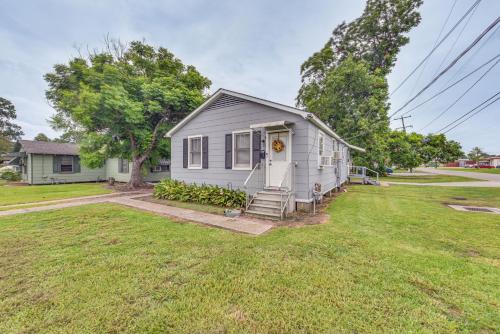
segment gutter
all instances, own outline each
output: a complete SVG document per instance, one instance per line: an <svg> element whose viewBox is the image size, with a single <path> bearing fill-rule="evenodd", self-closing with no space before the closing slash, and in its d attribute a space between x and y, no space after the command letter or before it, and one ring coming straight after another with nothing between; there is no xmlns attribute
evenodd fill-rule
<svg viewBox="0 0 500 334"><path fill-rule="evenodd" d="M308 120L330 135L346 145L350 148L364 153L367 151L364 149L348 143L332 130L324 123L312 113L308 113L304 118Z"/></svg>

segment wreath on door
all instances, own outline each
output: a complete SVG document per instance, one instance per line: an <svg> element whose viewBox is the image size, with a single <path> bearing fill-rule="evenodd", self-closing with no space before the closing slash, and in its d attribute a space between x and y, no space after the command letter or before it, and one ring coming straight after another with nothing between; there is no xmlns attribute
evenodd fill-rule
<svg viewBox="0 0 500 334"><path fill-rule="evenodd" d="M272 143L272 148L275 152L279 153L283 151L285 147L285 145L283 141L279 139L274 139Z"/></svg>

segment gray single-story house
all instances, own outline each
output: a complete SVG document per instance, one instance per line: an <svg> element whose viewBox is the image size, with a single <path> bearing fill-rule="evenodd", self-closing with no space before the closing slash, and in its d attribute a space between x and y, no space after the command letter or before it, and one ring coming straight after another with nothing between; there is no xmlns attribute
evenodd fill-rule
<svg viewBox="0 0 500 334"><path fill-rule="evenodd" d="M110 178L114 178L117 182L126 182L130 181L131 162L125 159L113 158L107 159L105 165L100 168L88 168L80 164L79 149L78 145L67 143L60 143L26 140L20 140L21 148L21 164L22 180L27 183L32 184L44 184L105 181ZM170 162L166 159L161 159L158 165L152 167L144 173L143 179L148 182L154 182L170 177Z"/></svg>
<svg viewBox="0 0 500 334"><path fill-rule="evenodd" d="M327 125L314 115L303 110L225 89L220 89L167 133L172 145L171 170L171 178L191 183L203 183L244 190L249 196L246 210L250 213L278 217L288 212L303 208L309 208L314 198L339 187L347 181L351 162L350 149L365 152L362 148L351 145L341 138Z"/></svg>

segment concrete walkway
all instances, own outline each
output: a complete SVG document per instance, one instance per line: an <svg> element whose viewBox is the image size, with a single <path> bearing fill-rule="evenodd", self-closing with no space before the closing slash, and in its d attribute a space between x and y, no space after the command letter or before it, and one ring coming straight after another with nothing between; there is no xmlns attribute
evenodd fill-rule
<svg viewBox="0 0 500 334"><path fill-rule="evenodd" d="M53 201L26 203L20 205L44 205L34 207L22 208L0 211L0 217L21 214L44 211L66 208L90 204L103 203L114 203L127 206L161 215L206 225L213 226L233 231L255 235L259 235L271 229L273 224L260 220L245 217L231 218L192 210L169 206L138 200L137 198L143 197L150 194L150 192L135 192L133 193L118 193L106 195L92 196L61 200L56 203Z"/></svg>
<svg viewBox="0 0 500 334"><path fill-rule="evenodd" d="M150 212L187 221L199 223L248 234L259 235L271 229L273 225L264 221L262 221L245 217L231 218L213 214L192 210L143 201L132 198L122 197L109 199L109 202L117 203L123 205Z"/></svg>

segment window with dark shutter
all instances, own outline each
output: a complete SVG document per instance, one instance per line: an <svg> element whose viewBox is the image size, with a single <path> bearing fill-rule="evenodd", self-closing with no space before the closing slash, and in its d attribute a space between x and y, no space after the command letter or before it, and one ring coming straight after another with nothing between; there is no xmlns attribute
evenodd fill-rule
<svg viewBox="0 0 500 334"><path fill-rule="evenodd" d="M260 155L261 149L261 132L259 131L254 131L252 137L252 164L252 168L253 168L260 162L261 154Z"/></svg>
<svg viewBox="0 0 500 334"><path fill-rule="evenodd" d="M80 173L81 171L81 167L80 160L79 156L74 156L74 168L73 172L76 173Z"/></svg>
<svg viewBox="0 0 500 334"><path fill-rule="evenodd" d="M204 169L208 169L208 158L209 154L208 149L208 138L207 136L203 136L202 139L202 168Z"/></svg>
<svg viewBox="0 0 500 334"><path fill-rule="evenodd" d="M226 134L225 137L225 168L228 169L232 169L232 133L230 134Z"/></svg>
<svg viewBox="0 0 500 334"><path fill-rule="evenodd" d="M53 173L60 173L60 160L61 156L55 155L53 157Z"/></svg>
<svg viewBox="0 0 500 334"><path fill-rule="evenodd" d="M183 168L188 168L188 138L184 138L183 141Z"/></svg>

